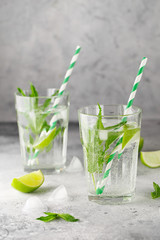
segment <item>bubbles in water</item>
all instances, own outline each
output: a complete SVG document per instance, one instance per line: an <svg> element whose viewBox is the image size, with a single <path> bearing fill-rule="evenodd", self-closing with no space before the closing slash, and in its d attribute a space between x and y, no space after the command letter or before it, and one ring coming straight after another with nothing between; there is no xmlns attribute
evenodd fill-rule
<svg viewBox="0 0 160 240"><path fill-rule="evenodd" d="M48 210L48 207L44 204L42 202L38 197L32 197L28 198L22 210L22 212L28 215L38 217L36 216L42 215L42 213Z"/></svg>
<svg viewBox="0 0 160 240"><path fill-rule="evenodd" d="M82 172L83 171L83 167L81 162L79 158L75 156L74 155L70 163L70 164L66 170L68 172Z"/></svg>

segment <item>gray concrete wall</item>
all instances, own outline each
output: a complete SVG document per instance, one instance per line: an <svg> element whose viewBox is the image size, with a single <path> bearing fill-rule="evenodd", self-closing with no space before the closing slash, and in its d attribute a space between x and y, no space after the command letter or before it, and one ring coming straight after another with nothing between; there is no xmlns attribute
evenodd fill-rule
<svg viewBox="0 0 160 240"><path fill-rule="evenodd" d="M82 49L76 66L68 86L71 96L71 104L70 119L77 122L77 109L82 106L99 102L107 104L126 103L142 57L145 56L149 59L145 70L143 79L140 84L134 104L140 106L143 110L143 118L149 118L153 117L160 118L160 23L159 18L160 14L160 1L156 0L152 1L148 0L101 0L97 1L91 0L4 0L0 0L0 121L16 121L16 113L14 107L14 93L17 86L24 88L28 88L30 80L40 89L50 87L60 86L76 45L81 45Z"/></svg>

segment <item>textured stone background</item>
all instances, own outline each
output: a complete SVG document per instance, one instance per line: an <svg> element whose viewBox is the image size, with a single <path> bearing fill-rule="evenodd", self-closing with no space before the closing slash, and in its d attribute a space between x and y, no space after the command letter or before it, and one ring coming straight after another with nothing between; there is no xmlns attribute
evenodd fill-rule
<svg viewBox="0 0 160 240"><path fill-rule="evenodd" d="M71 95L71 104L70 119L77 122L77 111L78 107L99 102L108 104L119 103L126 103L130 91L142 57L145 56L149 58L147 66L134 103L143 108L143 118L160 118L160 112L160 23L159 19L160 5L160 0L155 0L152 4L150 0L103 0L99 1L89 0L15 0L0 0L0 121L16 121L16 113L14 107L14 93L17 86L24 88L28 88L30 80L40 89L48 87L56 87L60 86L76 45L82 45L82 50L79 59L74 71L68 88Z"/></svg>

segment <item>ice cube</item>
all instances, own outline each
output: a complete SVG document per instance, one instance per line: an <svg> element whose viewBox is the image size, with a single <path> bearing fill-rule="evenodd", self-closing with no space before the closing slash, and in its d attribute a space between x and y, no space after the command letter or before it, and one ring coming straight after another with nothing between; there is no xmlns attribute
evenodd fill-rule
<svg viewBox="0 0 160 240"><path fill-rule="evenodd" d="M68 201L68 194L66 189L64 185L61 185L55 189L52 193L48 199L49 204L55 204L64 203Z"/></svg>
<svg viewBox="0 0 160 240"><path fill-rule="evenodd" d="M99 136L100 140L105 141L107 140L108 136L108 131L106 130L99 130Z"/></svg>
<svg viewBox="0 0 160 240"><path fill-rule="evenodd" d="M81 162L79 158L75 156L74 155L67 169L66 170L66 171L71 172L79 172L83 171L83 167Z"/></svg>
<svg viewBox="0 0 160 240"><path fill-rule="evenodd" d="M48 210L48 207L44 204L42 202L38 197L32 197L28 198L22 210L22 212L28 215L37 217L38 216L42 214L44 212Z"/></svg>

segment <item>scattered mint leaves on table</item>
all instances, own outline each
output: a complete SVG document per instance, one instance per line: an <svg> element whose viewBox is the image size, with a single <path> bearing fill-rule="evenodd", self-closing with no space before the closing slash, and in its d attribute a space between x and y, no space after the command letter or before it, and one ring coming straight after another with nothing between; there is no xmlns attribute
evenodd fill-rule
<svg viewBox="0 0 160 240"><path fill-rule="evenodd" d="M151 195L153 199L160 197L160 189L159 185L154 182L153 181L153 186L155 191L150 193L152 194Z"/></svg>
<svg viewBox="0 0 160 240"><path fill-rule="evenodd" d="M48 215L46 216L42 216L36 219L37 220L43 221L44 222L48 222L58 219L62 219L69 222L75 222L80 220L78 219L77 219L73 216L69 214L65 213L67 214L63 213L58 213L44 212L44 214Z"/></svg>

